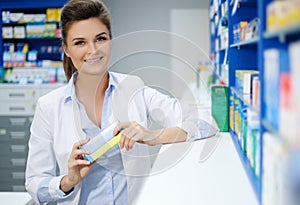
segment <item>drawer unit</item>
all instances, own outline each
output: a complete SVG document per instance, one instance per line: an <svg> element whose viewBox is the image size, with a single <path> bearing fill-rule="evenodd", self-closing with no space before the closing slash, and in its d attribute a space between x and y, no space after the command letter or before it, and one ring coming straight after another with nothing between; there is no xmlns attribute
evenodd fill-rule
<svg viewBox="0 0 300 205"><path fill-rule="evenodd" d="M6 87L1 87L0 98L3 101L26 101L34 99L37 99L39 95L39 89L34 87L30 87L26 88L27 87L16 88L10 87L4 86Z"/></svg>
<svg viewBox="0 0 300 205"><path fill-rule="evenodd" d="M25 173L28 148L28 142L30 135L30 126L32 122L38 98L56 88L64 84L40 85L16 85L0 84L0 191L10 191L21 192L25 191Z"/></svg>

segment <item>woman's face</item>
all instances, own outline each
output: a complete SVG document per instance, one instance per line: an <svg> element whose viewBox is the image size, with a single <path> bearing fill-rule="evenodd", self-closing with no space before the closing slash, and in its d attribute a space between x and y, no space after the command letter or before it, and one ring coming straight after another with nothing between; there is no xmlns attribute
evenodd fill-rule
<svg viewBox="0 0 300 205"><path fill-rule="evenodd" d="M79 73L83 72L87 74L96 75L102 74L107 71L107 67L111 54L111 44L109 36L109 32L106 26L97 18L93 17L88 19L74 22L70 25L67 35L67 40L66 38L67 45L63 45L64 51L67 56L70 57L74 65L77 69Z"/></svg>

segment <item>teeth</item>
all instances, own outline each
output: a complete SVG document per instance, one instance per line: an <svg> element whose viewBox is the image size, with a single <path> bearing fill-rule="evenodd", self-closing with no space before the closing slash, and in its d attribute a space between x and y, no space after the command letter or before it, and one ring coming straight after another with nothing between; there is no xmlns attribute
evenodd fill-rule
<svg viewBox="0 0 300 205"><path fill-rule="evenodd" d="M85 62L92 63L102 60L103 57L101 57L94 59L90 59L84 60Z"/></svg>

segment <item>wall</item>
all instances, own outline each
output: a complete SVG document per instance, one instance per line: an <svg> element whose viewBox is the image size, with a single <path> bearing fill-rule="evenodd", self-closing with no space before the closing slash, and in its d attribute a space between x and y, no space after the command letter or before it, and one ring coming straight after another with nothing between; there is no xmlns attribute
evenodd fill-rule
<svg viewBox="0 0 300 205"><path fill-rule="evenodd" d="M172 10L187 10L208 9L209 5L208 0L203 1L197 0L188 0L184 1L180 0L151 0L104 0L112 15L113 49L113 56L110 69L113 71L136 74L142 76L148 83L156 85L161 88L161 90L177 96L181 94L172 86L172 77L170 77L171 63L174 57L170 55L171 51L171 34L166 32L171 32L171 24L175 25L172 21ZM190 26L185 26L186 32L191 33L201 28L204 33L208 33L210 28L203 27L202 21L208 21L208 16L207 19L192 20L192 24L186 23ZM195 80L195 77L187 76L188 81ZM200 34L199 39L206 39L206 35L202 36ZM208 36L205 42L209 42ZM180 33L179 29L175 30ZM189 19L188 15L185 19Z"/></svg>

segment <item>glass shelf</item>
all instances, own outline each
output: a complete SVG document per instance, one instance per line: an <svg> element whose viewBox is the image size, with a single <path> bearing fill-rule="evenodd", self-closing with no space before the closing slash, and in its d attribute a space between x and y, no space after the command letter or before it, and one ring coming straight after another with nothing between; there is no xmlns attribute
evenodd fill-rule
<svg viewBox="0 0 300 205"><path fill-rule="evenodd" d="M264 32L263 36L265 39L278 38L279 38L281 42L284 42L286 37L286 36L291 35L297 34L299 33L300 35L300 23L298 24L284 28L272 31L268 31Z"/></svg>
<svg viewBox="0 0 300 205"><path fill-rule="evenodd" d="M259 39L258 37L254 37L254 38L247 40L243 41L230 45L231 48L237 47L238 48L242 46L254 45L258 45L257 44L259 40Z"/></svg>

